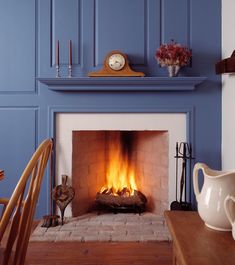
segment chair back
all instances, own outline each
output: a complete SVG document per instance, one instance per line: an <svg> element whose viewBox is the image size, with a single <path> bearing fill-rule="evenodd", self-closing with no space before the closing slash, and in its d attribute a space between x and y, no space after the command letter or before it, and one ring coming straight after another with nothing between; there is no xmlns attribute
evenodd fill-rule
<svg viewBox="0 0 235 265"><path fill-rule="evenodd" d="M7 205L0 222L0 242L1 242L7 226L10 223L9 235L7 239L3 257L2 265L8 265L11 257L11 264L16 265L24 265L30 235L32 227L34 214L45 169L52 150L53 143L51 139L47 139L42 142L33 155L28 164L23 172L17 185ZM14 245L14 253L12 250Z"/></svg>

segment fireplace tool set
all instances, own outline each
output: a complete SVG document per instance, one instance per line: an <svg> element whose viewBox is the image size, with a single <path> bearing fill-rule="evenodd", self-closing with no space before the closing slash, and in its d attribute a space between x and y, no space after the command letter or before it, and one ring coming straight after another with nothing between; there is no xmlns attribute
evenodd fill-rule
<svg viewBox="0 0 235 265"><path fill-rule="evenodd" d="M62 175L62 184L60 185L55 186L53 190L51 192L51 214L49 215L43 216L44 223L43 221L42 227L53 227L58 225L59 224L58 220L60 216L52 214L53 200L52 202L53 199L60 210L61 214L61 225L65 224L64 223L64 214L65 210L68 205L72 200L74 198L75 192L73 188L67 184L68 175Z"/></svg>
<svg viewBox="0 0 235 265"><path fill-rule="evenodd" d="M192 156L192 145L186 142L181 142L180 145L177 141L176 146L176 156L175 154L176 162L176 200L171 203L170 208L172 210L183 210L185 211L192 210L191 199L191 179L192 165L192 161L194 158ZM182 168L179 186L180 190L179 195L179 202L178 199L178 176L179 164L180 160L182 163ZM189 201L187 201L187 187L189 190ZM184 201L183 198L183 192L184 194ZM186 182L189 181L189 183Z"/></svg>
<svg viewBox="0 0 235 265"><path fill-rule="evenodd" d="M67 181L68 177L67 175L62 175L62 183L61 185L57 185L52 191L52 197L53 199L56 203L60 210L61 214L61 223L63 226L64 222L64 213L65 209L72 200L74 198L75 192L73 188L71 186L67 185Z"/></svg>

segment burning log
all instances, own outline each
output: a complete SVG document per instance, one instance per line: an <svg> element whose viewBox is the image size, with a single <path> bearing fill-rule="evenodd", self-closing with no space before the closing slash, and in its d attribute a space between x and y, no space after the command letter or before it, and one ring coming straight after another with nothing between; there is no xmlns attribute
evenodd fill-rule
<svg viewBox="0 0 235 265"><path fill-rule="evenodd" d="M130 197L131 195L130 190L129 189L125 187L126 188L121 189L123 190L117 193L117 194L122 197Z"/></svg>
<svg viewBox="0 0 235 265"><path fill-rule="evenodd" d="M106 190L101 193L97 193L95 201L96 205L101 206L101 208L114 211L115 212L123 211L128 212L132 212L133 210L136 212L141 212L145 211L145 206L147 202L147 199L144 194L139 191L135 190L133 195L130 195L130 190L126 188L122 188L124 189L117 194L119 195L114 195L108 190Z"/></svg>
<svg viewBox="0 0 235 265"><path fill-rule="evenodd" d="M119 132L113 132L108 134L110 138L108 142L107 149L107 154L106 181L105 185L101 187L101 191L96 194L95 204L96 208L101 209L105 209L110 210L116 212L141 212L145 211L145 207L147 200L145 196L138 190L136 180L136 167L133 158L133 148L135 141L133 134L127 131L121 131Z"/></svg>

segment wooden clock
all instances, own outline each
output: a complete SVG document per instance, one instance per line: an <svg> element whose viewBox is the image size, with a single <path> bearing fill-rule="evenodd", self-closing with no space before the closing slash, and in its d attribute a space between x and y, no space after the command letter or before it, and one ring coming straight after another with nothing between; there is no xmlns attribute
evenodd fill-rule
<svg viewBox="0 0 235 265"><path fill-rule="evenodd" d="M137 72L131 69L131 68L128 61L127 55L117 50L114 50L107 54L104 61L102 69L95 72L92 72L88 73L88 76L93 77L106 77L104 76L115 77L117 76L122 77L127 77L129 76L142 77L146 75L142 72Z"/></svg>

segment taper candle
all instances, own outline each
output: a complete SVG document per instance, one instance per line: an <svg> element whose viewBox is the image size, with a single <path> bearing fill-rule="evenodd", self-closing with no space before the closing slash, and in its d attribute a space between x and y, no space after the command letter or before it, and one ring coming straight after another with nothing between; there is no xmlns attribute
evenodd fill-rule
<svg viewBox="0 0 235 265"><path fill-rule="evenodd" d="M58 67L60 63L60 59L59 56L60 58L59 45L59 40L57 40L56 51L56 64Z"/></svg>
<svg viewBox="0 0 235 265"><path fill-rule="evenodd" d="M69 44L69 65L72 65L72 42L70 39Z"/></svg>

